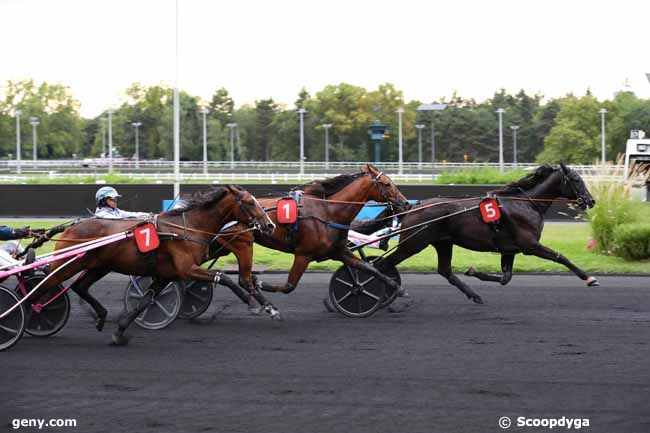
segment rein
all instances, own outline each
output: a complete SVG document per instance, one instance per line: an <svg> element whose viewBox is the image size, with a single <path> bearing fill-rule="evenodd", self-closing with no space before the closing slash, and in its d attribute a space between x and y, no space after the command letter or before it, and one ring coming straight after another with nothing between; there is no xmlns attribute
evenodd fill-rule
<svg viewBox="0 0 650 433"><path fill-rule="evenodd" d="M191 227L183 226L165 221L159 221L159 224L162 224L192 232L210 235L215 238L226 236L230 236L247 232L255 230L254 226L249 228L243 229L238 231L214 233L197 229L189 228ZM187 240L193 240L191 239L184 239Z"/></svg>

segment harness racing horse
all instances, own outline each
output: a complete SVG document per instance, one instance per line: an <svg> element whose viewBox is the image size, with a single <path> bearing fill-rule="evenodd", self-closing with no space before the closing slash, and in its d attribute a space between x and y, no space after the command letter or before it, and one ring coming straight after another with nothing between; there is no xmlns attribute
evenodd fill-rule
<svg viewBox="0 0 650 433"><path fill-rule="evenodd" d="M218 237L217 233L226 222L234 220L268 234L272 233L275 226L257 200L248 192L236 186L228 186L211 189L196 195L185 208L159 214L155 220L158 231L162 230L160 244L154 253L141 254L132 239L123 240L88 252L82 257L68 265L49 280L45 289L53 287L84 270L71 287L79 296L90 304L97 314L96 329L102 331L107 313L106 309L87 292L91 285L112 271L128 275L145 275L153 277L153 284L133 311L124 313L118 321L118 329L113 335L113 343L117 345L127 344L128 340L123 333L131 323L155 298L168 282L175 280L195 280L222 284L234 291L242 290L222 272L203 269L200 265L207 260L209 248ZM93 239L131 230L142 221L137 219L112 219L88 218L65 229L61 239L56 242L55 250L60 249L76 241ZM64 262L52 262L52 274Z"/></svg>
<svg viewBox="0 0 650 433"><path fill-rule="evenodd" d="M263 305L267 302L259 291L290 293L296 288L302 275L312 261L330 259L338 260L354 268L366 270L393 288L398 289L395 282L378 271L372 266L356 257L347 247L347 237L349 225L366 202L370 200L385 202L397 212L408 208L409 203L390 179L371 164L367 164L358 174L342 175L320 181L315 181L297 188L303 190L297 226L277 223L276 203L281 197L259 198L260 203L267 211L271 219L277 226L273 233L244 233L233 238L223 237L218 241L222 246L217 253L216 257L233 252L238 260L240 285L248 290L250 295ZM294 254L294 260L288 276L288 281L282 286L275 286L259 281L254 281L252 275L253 253L253 240L259 244L277 250Z"/></svg>
<svg viewBox="0 0 650 433"><path fill-rule="evenodd" d="M493 275L470 269L464 274L486 281L500 282L503 286L511 280L514 258L517 253L532 255L559 263L567 267L590 286L600 285L597 279L589 276L565 257L540 243L545 213L555 199L561 198L573 200L584 210L593 207L595 202L580 176L562 163L558 166L544 165L523 178L491 193L496 197L501 206L501 218L497 227L484 222L477 207L482 198L454 200L442 198L429 199L412 208L402 219L403 238L395 252L375 264L379 270L396 265L421 251L429 245L434 247L438 256L438 273L459 289L471 300L477 303L483 303L482 298L452 272L451 264L453 246L457 245L470 250L501 253L502 275ZM475 210L467 211L472 206Z"/></svg>

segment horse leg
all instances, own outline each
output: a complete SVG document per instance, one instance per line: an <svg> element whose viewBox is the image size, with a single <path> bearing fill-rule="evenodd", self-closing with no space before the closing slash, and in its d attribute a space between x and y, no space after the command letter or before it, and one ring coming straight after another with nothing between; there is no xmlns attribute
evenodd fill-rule
<svg viewBox="0 0 650 433"><path fill-rule="evenodd" d="M140 313L153 303L155 298L166 285L155 276L152 283L147 291L146 291L136 307L131 312L125 311L118 320L118 328L112 336L112 345L121 346L128 344L130 337L126 337L124 334L125 331Z"/></svg>
<svg viewBox="0 0 650 433"><path fill-rule="evenodd" d="M78 277L70 287L79 297L85 301L92 307L96 314L95 321L95 326L98 331L102 331L104 326L107 314L107 310L103 306L97 299L90 295L89 288L97 281L104 277L109 272L108 270L92 269L84 272Z"/></svg>
<svg viewBox="0 0 650 433"><path fill-rule="evenodd" d="M477 271L471 266L465 273L465 275L474 277L480 280L485 281L498 282L502 285L506 285L510 281L512 277L512 271L514 260L514 254L501 254L501 266L502 274L493 274Z"/></svg>
<svg viewBox="0 0 650 433"><path fill-rule="evenodd" d="M293 263L288 276L288 279L284 286L274 286L264 282L261 283L261 290L269 292L280 292L287 294L295 290L300 279L311 261L311 257L299 255L295 255Z"/></svg>
<svg viewBox="0 0 650 433"><path fill-rule="evenodd" d="M347 250L341 255L340 259L344 264L354 268L368 272L380 280L385 284L389 286L393 289L399 291L400 287L395 281L381 272L376 268L368 263L360 259L353 255L351 251Z"/></svg>
<svg viewBox="0 0 650 433"><path fill-rule="evenodd" d="M258 282L254 280L252 273L252 248L249 248L250 254L246 252L243 254L236 254L239 265L239 284L247 293L243 294L247 300L241 299L248 304L251 311L257 314L258 312L254 305L253 299L260 305L262 310L266 311L273 318L278 319L280 318L279 311L272 303L265 298L258 288Z"/></svg>
<svg viewBox="0 0 650 433"><path fill-rule="evenodd" d="M382 271L387 268L391 267L395 267L400 263L410 257L420 252L429 245L429 241L423 236L414 236L401 243L400 243L395 252L375 262L374 265L378 270ZM403 297L409 297L405 287L399 287L398 296Z"/></svg>
<svg viewBox="0 0 650 433"><path fill-rule="evenodd" d="M452 258L453 244L449 242L437 242L433 244L438 256L438 273L449 281L448 282L455 286L471 300L476 303L481 304L483 303L482 297L475 292L458 278L452 271L451 264Z"/></svg>
<svg viewBox="0 0 650 433"><path fill-rule="evenodd" d="M188 275L188 278L194 280L210 282L223 285L229 288L234 292L243 294L240 299L246 298L246 292L236 283L225 274L219 271L209 271L202 268L199 266L193 265ZM272 319L281 319L280 313L270 302L263 305L265 311L270 314ZM245 302L249 300L247 298Z"/></svg>
<svg viewBox="0 0 650 433"><path fill-rule="evenodd" d="M599 286L600 284L596 278L588 275L565 257L559 253L541 244L537 243L531 247L524 249L523 253L527 255L532 255L564 265L574 273L581 279L587 281L587 286Z"/></svg>

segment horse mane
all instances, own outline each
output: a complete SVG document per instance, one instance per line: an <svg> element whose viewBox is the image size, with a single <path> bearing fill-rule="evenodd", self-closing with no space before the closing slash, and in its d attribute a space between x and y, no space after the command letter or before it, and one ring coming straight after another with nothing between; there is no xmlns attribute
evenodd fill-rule
<svg viewBox="0 0 650 433"><path fill-rule="evenodd" d="M366 174L366 171L354 174L344 174L322 180L315 180L311 182L292 188L292 190L302 190L306 193L316 195L325 198L338 192L358 178Z"/></svg>
<svg viewBox="0 0 650 433"><path fill-rule="evenodd" d="M213 187L206 190L194 192L192 196L187 202L187 205L183 207L165 212L168 215L180 215L185 212L196 209L205 209L217 203L227 194L227 187Z"/></svg>
<svg viewBox="0 0 650 433"><path fill-rule="evenodd" d="M497 190L491 192L508 193L518 192L521 190L519 189L528 190L538 185L559 169L559 167L549 164L544 164L531 173L516 181L512 182Z"/></svg>

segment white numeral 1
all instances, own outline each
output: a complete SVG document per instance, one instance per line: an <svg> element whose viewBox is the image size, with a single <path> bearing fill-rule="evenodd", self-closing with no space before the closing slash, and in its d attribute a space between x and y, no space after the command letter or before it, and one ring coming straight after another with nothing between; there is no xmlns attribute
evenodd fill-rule
<svg viewBox="0 0 650 433"><path fill-rule="evenodd" d="M285 219L288 220L290 219L290 203L285 203L283 206L283 207L285 211Z"/></svg>

